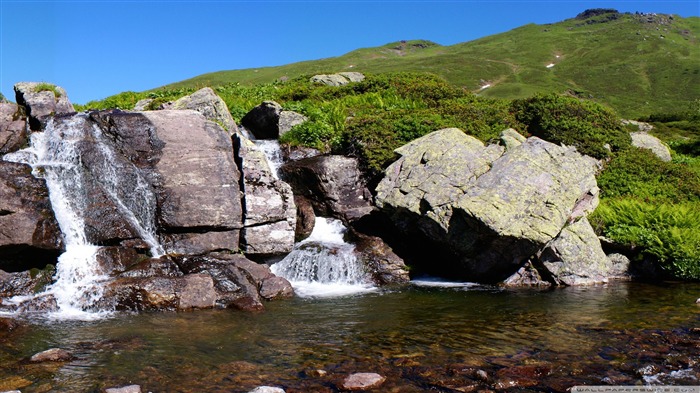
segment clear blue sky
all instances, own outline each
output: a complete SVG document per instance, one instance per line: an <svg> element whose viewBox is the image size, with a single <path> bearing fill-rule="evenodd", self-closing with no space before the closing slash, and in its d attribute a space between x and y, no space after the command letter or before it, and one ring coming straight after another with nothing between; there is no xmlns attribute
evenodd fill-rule
<svg viewBox="0 0 700 393"><path fill-rule="evenodd" d="M377 46L404 39L427 39L446 46L502 32L529 23L550 23L570 18L588 8L615 8L622 12L652 12L677 14L685 17L700 15L700 2L696 0L664 1L466 1L246 1L228 0L194 1L123 0L119 1L64 1L0 0L0 91L14 101L13 85L20 81L47 81L64 87L72 101L80 104L128 90L142 91L212 71L262 67L336 56L364 47Z"/></svg>

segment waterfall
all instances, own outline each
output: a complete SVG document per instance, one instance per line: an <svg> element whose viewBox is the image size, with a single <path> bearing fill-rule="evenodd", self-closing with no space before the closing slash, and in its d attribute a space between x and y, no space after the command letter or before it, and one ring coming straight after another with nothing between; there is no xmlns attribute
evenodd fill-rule
<svg viewBox="0 0 700 393"><path fill-rule="evenodd" d="M87 208L87 202L91 196L85 186L90 176L99 183L99 187L110 197L118 208L117 213L128 219L144 241L148 242L154 255L163 255L163 248L158 244L155 232L155 197L148 184L138 169L117 160L116 155L97 126L89 123L86 114L78 114L69 119L48 122L45 132L32 133L30 146L24 150L4 156L4 160L30 164L33 169L33 173L36 177L45 179L51 204L64 238L65 251L58 259L55 280L40 297L53 296L59 309L51 317L66 319L91 319L106 314L97 310L95 304L100 299L104 282L108 280L107 272L103 271L96 258L99 247L89 243L85 230L84 213ZM80 145L88 142L97 144L90 161L91 167L85 168L85 157L81 156ZM22 304L18 304L18 309L23 310ZM22 296L17 302L26 299Z"/></svg>
<svg viewBox="0 0 700 393"><path fill-rule="evenodd" d="M264 155L274 178L279 180L278 172L283 163L283 159L279 141L276 139L256 139L252 133L243 126L239 126L239 132L249 140L253 142L256 146Z"/></svg>
<svg viewBox="0 0 700 393"><path fill-rule="evenodd" d="M273 273L289 280L300 297L318 297L339 296L376 290L366 279L366 273L361 263L355 258L355 246L345 242L343 236L346 230L341 221L317 216L312 234L306 239L296 244L293 251L282 260L271 267Z"/></svg>

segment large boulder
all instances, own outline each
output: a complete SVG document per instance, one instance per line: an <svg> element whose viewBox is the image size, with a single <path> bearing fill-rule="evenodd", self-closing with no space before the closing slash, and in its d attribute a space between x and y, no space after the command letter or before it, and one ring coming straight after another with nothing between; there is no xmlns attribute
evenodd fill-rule
<svg viewBox="0 0 700 393"><path fill-rule="evenodd" d="M215 123L206 120L201 113L190 110L164 110L149 112L133 113L116 111L93 113L92 117L113 140L115 150L128 159L133 167L140 169L155 194L155 205L157 227L166 247L164 251L185 254L201 254L209 251L238 249L238 241L242 224L242 210L239 184L240 174L234 160L232 145L228 133Z"/></svg>
<svg viewBox="0 0 700 393"><path fill-rule="evenodd" d="M461 278L485 282L499 282L511 276L519 270L534 256L557 237L568 224L592 211L597 204L598 190L595 179L597 164L595 160L577 153L574 149L556 145L533 137L503 153L503 147L485 145L453 129L439 131L418 139L396 150L402 157L386 169L386 176L377 187L376 203L403 232L422 238L452 254L452 269L460 272ZM554 278L555 282L567 283L566 279Z"/></svg>
<svg viewBox="0 0 700 393"><path fill-rule="evenodd" d="M174 102L172 108L177 110L190 109L202 113L206 119L213 121L221 126L232 135L238 131L237 126L225 102L209 87L205 87L190 95L180 98Z"/></svg>
<svg viewBox="0 0 700 393"><path fill-rule="evenodd" d="M22 111L18 105L6 102L0 103L0 156L18 150L28 143L28 137L26 123L26 119Z"/></svg>
<svg viewBox="0 0 700 393"><path fill-rule="evenodd" d="M233 137L236 156L242 173L242 186L244 197L244 227L241 239L241 250L247 254L279 254L288 253L293 249L296 224L296 208L291 187L274 176L264 154L257 148L255 144L243 136L237 134Z"/></svg>
<svg viewBox="0 0 700 393"><path fill-rule="evenodd" d="M632 145L636 147L650 150L658 157L663 161L670 162L672 159L670 150L667 145L657 138L645 132L639 131L641 132L634 132L630 133L632 141Z"/></svg>
<svg viewBox="0 0 700 393"><path fill-rule="evenodd" d="M253 134L256 139L277 139L279 136L279 122L282 109L281 105L274 101L264 101L263 103L255 107L241 119L241 124L249 131Z"/></svg>
<svg viewBox="0 0 700 393"><path fill-rule="evenodd" d="M309 119L305 116L293 111L281 111L279 116L278 125L278 131L279 137L291 130L294 126L302 124Z"/></svg>
<svg viewBox="0 0 700 393"><path fill-rule="evenodd" d="M52 209L46 185L44 180L35 178L32 174L32 169L28 165L4 161L0 161L0 269L14 272L36 267L42 268L47 264L54 264L62 248L62 235Z"/></svg>
<svg viewBox="0 0 700 393"><path fill-rule="evenodd" d="M321 74L312 76L310 80L313 83L317 83L326 85L331 86L341 86L346 85L352 82L359 82L364 80L365 76L358 72L341 72L336 74Z"/></svg>
<svg viewBox="0 0 700 393"><path fill-rule="evenodd" d="M35 131L42 130L46 125L49 119L56 115L74 113L75 109L69 100L66 92L63 88L48 83L40 82L21 82L14 85L17 103L25 108L28 116L31 129Z"/></svg>
<svg viewBox="0 0 700 393"><path fill-rule="evenodd" d="M356 159L337 155L319 156L286 163L280 169L280 176L291 185L295 195L301 195L308 199L312 204L316 213L321 216L329 216L348 221L352 221L369 213L373 209L370 202L371 198L366 188Z"/></svg>

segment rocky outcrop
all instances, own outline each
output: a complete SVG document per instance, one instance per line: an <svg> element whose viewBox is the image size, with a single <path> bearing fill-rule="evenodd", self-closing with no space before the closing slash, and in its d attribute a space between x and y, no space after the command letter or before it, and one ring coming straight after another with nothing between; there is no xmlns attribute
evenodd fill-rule
<svg viewBox="0 0 700 393"><path fill-rule="evenodd" d="M57 256L62 248L62 235L51 206L47 189L44 180L35 178L32 174L32 169L28 165L4 161L0 161L0 269L11 271L19 271L37 267L42 268L47 264L54 263Z"/></svg>
<svg viewBox="0 0 700 393"><path fill-rule="evenodd" d="M280 176L291 185L295 195L301 195L308 199L312 204L316 213L321 216L330 216L348 221L352 221L367 214L372 211L369 193L364 184L356 159L343 156L331 155L329 156L319 156L286 163L280 169Z"/></svg>
<svg viewBox="0 0 700 393"><path fill-rule="evenodd" d="M495 145L487 146L455 129L447 129L426 135L396 150L402 157L387 168L385 177L377 187L376 203L403 232L425 239L431 244L449 250L453 257L452 262L465 279L486 282L497 282L507 279L524 267L526 263L559 236L567 225L586 215L596 207L598 190L595 179L597 164L593 159L579 154L574 149L555 145L533 137L503 154L503 148ZM576 261L569 268L551 272L553 282L565 284L576 281L564 277L589 277L583 272L574 273ZM607 271L601 270L599 276L604 277ZM585 248L580 244L572 247Z"/></svg>
<svg viewBox="0 0 700 393"><path fill-rule="evenodd" d="M279 121L282 110L281 105L274 101L266 101L249 111L241 120L241 124L254 135L255 139L277 139L279 136Z"/></svg>
<svg viewBox="0 0 700 393"><path fill-rule="evenodd" d="M190 95L181 98L173 102L172 109L180 110L187 109L194 110L203 114L205 118L218 124L232 135L238 131L237 126L225 102L209 87L205 87Z"/></svg>
<svg viewBox="0 0 700 393"><path fill-rule="evenodd" d="M239 167L242 172L242 185L244 201L243 232L241 238L241 250L247 254L281 254L290 252L294 244L296 221L296 208L291 187L274 176L267 162L265 155L248 139L237 134L234 138L234 146Z"/></svg>
<svg viewBox="0 0 700 393"><path fill-rule="evenodd" d="M321 74L311 77L310 81L313 83L317 83L326 85L331 86L342 86L352 82L359 82L365 79L364 75L358 72L340 72L342 73L332 74L327 75L325 74Z"/></svg>
<svg viewBox="0 0 700 393"><path fill-rule="evenodd" d="M630 133L632 140L632 145L636 147L650 150L658 157L663 161L670 162L672 159L670 150L667 145L657 138L645 132L639 131L641 132L634 132Z"/></svg>
<svg viewBox="0 0 700 393"><path fill-rule="evenodd" d="M293 296L293 291L290 284L281 277L274 276L266 265L261 265L235 254L210 254L203 256L163 257L142 262L117 275L115 279L108 284L101 301L104 306L124 310L182 310L212 308L236 308L249 311L264 309L262 301Z"/></svg>
<svg viewBox="0 0 700 393"><path fill-rule="evenodd" d="M30 82L21 82L14 85L17 104L24 107L29 120L29 124L32 130L37 131L43 129L48 121L52 116L72 113L76 112L69 100L66 91L62 88L48 83Z"/></svg>
<svg viewBox="0 0 700 393"><path fill-rule="evenodd" d="M526 141L526 138L516 131L515 129L510 128L501 132L500 137L501 143L505 146L506 152L520 145Z"/></svg>
<svg viewBox="0 0 700 393"><path fill-rule="evenodd" d="M28 137L26 123L26 119L20 106L12 103L4 102L0 104L0 156L18 150L28 143Z"/></svg>
<svg viewBox="0 0 700 393"><path fill-rule="evenodd" d="M157 215L156 220L166 251L184 254L199 254L217 250L236 250L242 224L241 194L239 188L239 172L234 160L230 136L217 124L206 120L199 112L188 110L163 110L159 111L135 113L114 111L95 113L91 115L113 141L115 150L129 159L129 165L124 165L138 170L149 183L154 192Z"/></svg>
<svg viewBox="0 0 700 393"><path fill-rule="evenodd" d="M353 230L353 241L357 258L366 268L374 283L378 285L398 284L407 283L409 279L408 269L404 262L380 237L367 235Z"/></svg>

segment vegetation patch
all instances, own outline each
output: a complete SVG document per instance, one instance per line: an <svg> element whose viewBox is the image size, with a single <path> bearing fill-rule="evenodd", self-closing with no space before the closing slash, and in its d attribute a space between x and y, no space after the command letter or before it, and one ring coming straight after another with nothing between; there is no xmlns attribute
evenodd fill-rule
<svg viewBox="0 0 700 393"><path fill-rule="evenodd" d="M628 198L604 200L592 216L593 223L603 227L602 234L620 244L643 248L643 253L656 259L665 273L672 278L700 280L700 202L668 203L651 203Z"/></svg>
<svg viewBox="0 0 700 393"><path fill-rule="evenodd" d="M39 92L47 91L52 92L55 98L60 98L61 94L56 85L51 84L49 83L43 82L38 84L34 87L34 91L38 93Z"/></svg>

